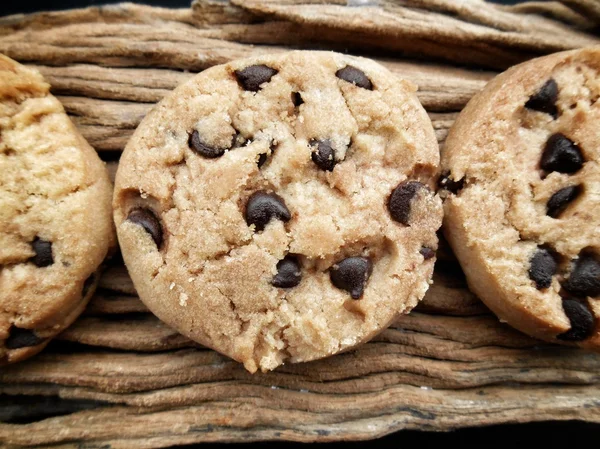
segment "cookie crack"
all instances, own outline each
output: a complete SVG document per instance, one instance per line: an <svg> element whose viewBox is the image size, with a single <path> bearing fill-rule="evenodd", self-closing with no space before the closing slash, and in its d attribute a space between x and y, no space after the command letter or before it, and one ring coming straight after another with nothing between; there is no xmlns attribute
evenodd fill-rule
<svg viewBox="0 0 600 449"><path fill-rule="evenodd" d="M250 322L250 320L246 320L242 318L237 309L237 307L235 303L229 296L224 294L219 285L215 285L215 287L223 297L227 299L231 310L234 314L236 320L242 323L242 327L249 322ZM238 334L239 335L243 332L242 328ZM226 333L222 333L223 336Z"/></svg>
<svg viewBox="0 0 600 449"><path fill-rule="evenodd" d="M515 192L512 189L508 192L507 197L508 206L504 212L504 218L509 225L519 234L519 241L533 240L531 237L524 236L523 231L514 221L511 217L510 213L513 209L517 201ZM528 186L532 202L534 197L534 187L529 181ZM540 236L535 236L535 242L539 244L545 242L540 242Z"/></svg>
<svg viewBox="0 0 600 449"><path fill-rule="evenodd" d="M350 116L351 116L355 126L358 131L360 128L356 119L348 102L348 101L341 88L338 87L338 90L344 102ZM351 140L353 136L351 136Z"/></svg>
<svg viewBox="0 0 600 449"><path fill-rule="evenodd" d="M292 357L291 353L289 352L290 344L289 340L285 333L285 331L291 327L291 324L287 324L279 329L277 332L281 335L278 336L283 343L284 345L285 346L278 351L283 354L282 362L285 362L287 360L291 359Z"/></svg>

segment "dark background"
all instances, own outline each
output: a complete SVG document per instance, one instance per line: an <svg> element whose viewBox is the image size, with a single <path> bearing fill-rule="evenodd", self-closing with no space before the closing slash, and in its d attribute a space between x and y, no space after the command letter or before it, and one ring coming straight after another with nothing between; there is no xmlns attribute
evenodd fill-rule
<svg viewBox="0 0 600 449"><path fill-rule="evenodd" d="M469 447L515 449L531 445L535 447L543 446L547 448L559 447L565 449L588 446L593 447L598 445L596 440L600 435L600 425L574 421L567 422L548 422L504 425L465 429L444 433L409 431L401 431L377 440L366 442L358 442L338 444L320 444L319 447L325 449L339 447L346 449L391 447L395 448L418 449L428 447L448 445L449 449ZM19 13L26 13L44 10L58 10L120 2L113 0L54 0L50 1L28 0L0 0L0 16ZM145 0L134 2L158 6L173 7L188 7L192 0ZM299 443L275 443L261 443L259 447L267 449L284 446L288 449L297 449L307 447ZM496 3L513 4L519 0L490 0ZM201 447L220 446L210 444Z"/></svg>
<svg viewBox="0 0 600 449"><path fill-rule="evenodd" d="M11 14L33 12L43 10L57 10L90 6L112 3L118 3L125 0L52 0L48 1L32 0L0 0L0 16ZM186 7L190 5L193 0L128 0L134 3L141 3L150 5L170 7ZM519 0L487 0L495 3L512 4L519 3Z"/></svg>
<svg viewBox="0 0 600 449"><path fill-rule="evenodd" d="M116 0L52 0L48 1L38 0L0 0L0 16L18 13L26 13L44 10L56 10L85 7L113 3L119 3L122 1ZM191 4L192 0L128 0L133 3L140 3L157 6L172 7L178 8L187 7Z"/></svg>

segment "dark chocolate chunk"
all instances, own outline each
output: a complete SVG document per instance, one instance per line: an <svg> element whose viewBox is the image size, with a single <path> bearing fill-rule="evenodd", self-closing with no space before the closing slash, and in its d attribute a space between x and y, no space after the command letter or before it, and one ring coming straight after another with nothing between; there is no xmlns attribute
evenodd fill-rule
<svg viewBox="0 0 600 449"><path fill-rule="evenodd" d="M423 247L420 249L420 253L424 258L426 260L433 258L435 255L436 254L434 250L428 247Z"/></svg>
<svg viewBox="0 0 600 449"><path fill-rule="evenodd" d="M292 92L291 96L292 102L293 103L295 107L297 107L303 104L304 102L300 93L298 92Z"/></svg>
<svg viewBox="0 0 600 449"><path fill-rule="evenodd" d="M198 154L204 157L209 158L215 158L219 157L223 155L226 149L224 148L214 148L207 145L201 140L198 131L194 130L191 134L189 138L188 143L191 149Z"/></svg>
<svg viewBox="0 0 600 449"><path fill-rule="evenodd" d="M554 193L547 203L547 215L551 217L556 218L561 214L572 201L578 197L582 190L580 185L575 186L571 186L563 188Z"/></svg>
<svg viewBox="0 0 600 449"><path fill-rule="evenodd" d="M297 286L300 282L302 278L301 267L298 258L292 255L288 255L277 263L277 273L272 280L272 285L279 288L289 288Z"/></svg>
<svg viewBox="0 0 600 449"><path fill-rule="evenodd" d="M581 253L575 263L569 277L563 286L568 292L575 296L584 297L588 296L593 297L600 295L600 262L597 257L591 254Z"/></svg>
<svg viewBox="0 0 600 449"><path fill-rule="evenodd" d="M346 81L354 84L359 87L370 90L373 90L373 86L370 80L365 73L355 67L349 65L339 70L336 73L336 77Z"/></svg>
<svg viewBox="0 0 600 449"><path fill-rule="evenodd" d="M278 73L278 71L265 65L253 65L241 70L237 70L234 72L238 82L245 90L256 92L260 89L262 84L269 82L274 75Z"/></svg>
<svg viewBox="0 0 600 449"><path fill-rule="evenodd" d="M558 96L558 86L554 79L551 78L541 87L539 91L532 95L525 104L526 108L542 112L549 114L555 118L557 118L558 114L556 103Z"/></svg>
<svg viewBox="0 0 600 449"><path fill-rule="evenodd" d="M262 231L270 220L273 218L286 222L290 220L291 215L283 199L278 195L274 193L268 193L264 191L257 191L251 195L247 203L245 213L245 220L249 226L254 224L257 231Z"/></svg>
<svg viewBox="0 0 600 449"><path fill-rule="evenodd" d="M158 249L160 249L163 241L163 230L160 221L154 212L147 208L135 208L129 212L127 220L128 220L143 227L146 232L151 236Z"/></svg>
<svg viewBox="0 0 600 449"><path fill-rule="evenodd" d="M450 172L446 171L440 177L438 181L438 186L440 189L444 189L449 191L455 194L464 187L464 177L456 181L450 178Z"/></svg>
<svg viewBox="0 0 600 449"><path fill-rule="evenodd" d="M32 248L36 254L30 259L37 267L45 267L53 264L54 262L52 251L52 242L44 240L38 237L36 237L31 243Z"/></svg>
<svg viewBox="0 0 600 449"><path fill-rule="evenodd" d="M556 172L572 174L581 169L584 162L584 159L580 148L572 141L562 134L558 133L552 135L548 140L546 144L542 155L540 164L541 168L547 172Z"/></svg>
<svg viewBox="0 0 600 449"><path fill-rule="evenodd" d="M405 225L409 225L409 222L411 210L411 202L419 190L427 187L423 184L417 181L401 182L392 192L388 201L388 209L393 219Z"/></svg>
<svg viewBox="0 0 600 449"><path fill-rule="evenodd" d="M330 270L330 278L333 285L338 288L348 291L353 299L361 299L368 280L372 272L372 263L369 258L363 257L349 257L333 265Z"/></svg>
<svg viewBox="0 0 600 449"><path fill-rule="evenodd" d="M584 304L576 300L570 299L563 299L563 309L569 320L571 325L571 329L557 336L557 339L565 341L582 341L589 337L593 333L595 325L594 317L588 307Z"/></svg>
<svg viewBox="0 0 600 449"><path fill-rule="evenodd" d="M19 348L36 346L44 341L45 339L38 337L32 330L28 329L19 328L15 326L12 326L9 331L9 336L5 342L5 347L10 350Z"/></svg>
<svg viewBox="0 0 600 449"><path fill-rule="evenodd" d="M331 141L327 139L319 140L313 138L310 142L311 147L315 147L311 155L312 160L317 166L323 170L328 171L332 171L337 162L335 159L335 152L331 145Z"/></svg>
<svg viewBox="0 0 600 449"><path fill-rule="evenodd" d="M538 290L549 287L551 284L553 275L556 274L558 264L553 254L549 249L542 247L538 247L537 251L534 254L530 261L529 275L530 279L534 281Z"/></svg>

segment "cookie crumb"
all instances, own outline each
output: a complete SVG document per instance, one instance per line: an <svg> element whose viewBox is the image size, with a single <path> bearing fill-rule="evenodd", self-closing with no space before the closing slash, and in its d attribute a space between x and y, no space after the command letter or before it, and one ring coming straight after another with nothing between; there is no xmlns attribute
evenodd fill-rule
<svg viewBox="0 0 600 449"><path fill-rule="evenodd" d="M179 296L179 305L186 308L188 300L188 296L187 294L182 292Z"/></svg>

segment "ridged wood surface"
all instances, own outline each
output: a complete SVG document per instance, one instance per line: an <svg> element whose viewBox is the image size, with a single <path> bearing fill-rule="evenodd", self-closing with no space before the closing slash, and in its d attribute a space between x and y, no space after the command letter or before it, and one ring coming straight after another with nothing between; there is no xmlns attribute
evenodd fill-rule
<svg viewBox="0 0 600 449"><path fill-rule="evenodd" d="M272 373L250 375L238 364L183 337L151 315L141 301L118 255L106 269L95 297L79 320L39 355L27 361L0 370L0 444L6 447L149 448L199 442L269 440L322 441L369 439L402 429L442 430L501 423L577 419L600 423L600 355L541 343L499 322L468 289L461 269L445 243L441 242L433 283L425 299L412 314L400 318L373 341L353 351L318 362L284 366ZM128 4L0 18L0 52L40 69L83 134L98 151L114 178L120 152L147 111L173 88L200 70L235 58L293 48L331 49L369 56L420 86L418 95L430 115L441 146L459 110L497 72L513 64L542 54L600 43L594 34L600 25L600 12L596 1L531 2L508 8L479 1L426 0L386 1L196 0L190 8L173 10Z"/></svg>

